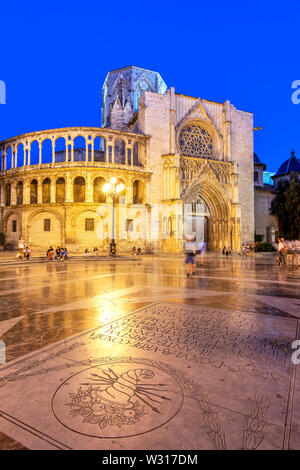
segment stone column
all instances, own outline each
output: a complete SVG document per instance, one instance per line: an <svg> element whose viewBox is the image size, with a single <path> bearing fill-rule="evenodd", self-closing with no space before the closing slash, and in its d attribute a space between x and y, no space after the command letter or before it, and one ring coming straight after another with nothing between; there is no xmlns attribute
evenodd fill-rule
<svg viewBox="0 0 300 470"><path fill-rule="evenodd" d="M175 89L174 87L170 87L170 153L173 154L175 153L175 122L176 110L175 93Z"/></svg>
<svg viewBox="0 0 300 470"><path fill-rule="evenodd" d="M112 139L111 146L112 144L112 163L115 163L115 139Z"/></svg>
<svg viewBox="0 0 300 470"><path fill-rule="evenodd" d="M127 164L131 165L132 167L133 163L133 151L132 144L128 144L126 150L126 160ZM129 156L130 154L130 158Z"/></svg>
<svg viewBox="0 0 300 470"><path fill-rule="evenodd" d="M40 179L38 179L37 192L37 203L40 204L42 203L42 180Z"/></svg>
<svg viewBox="0 0 300 470"><path fill-rule="evenodd" d="M0 205L2 208L5 204L5 190L4 192L5 187L4 183L1 183L0 190Z"/></svg>
<svg viewBox="0 0 300 470"><path fill-rule="evenodd" d="M230 161L231 159L231 105L229 100L228 100L224 102L225 112L225 139L224 160L226 161Z"/></svg>
<svg viewBox="0 0 300 470"><path fill-rule="evenodd" d="M71 146L71 162L75 161L74 160L74 144L73 139L70 144Z"/></svg>
<svg viewBox="0 0 300 470"><path fill-rule="evenodd" d="M26 204L30 204L30 179L25 179L23 183L23 203Z"/></svg>
<svg viewBox="0 0 300 470"><path fill-rule="evenodd" d="M12 181L11 184L11 205L16 205L16 186L17 182L16 181Z"/></svg>
<svg viewBox="0 0 300 470"><path fill-rule="evenodd" d="M90 174L88 174L86 178L86 186L85 201L88 203L92 203L93 201L93 187L92 178Z"/></svg>
<svg viewBox="0 0 300 470"><path fill-rule="evenodd" d="M111 156L111 162L115 161L114 160L114 148L111 142L110 142L108 147L107 156L107 162L110 162L110 154ZM111 150L111 154L110 152L109 150Z"/></svg>
<svg viewBox="0 0 300 470"><path fill-rule="evenodd" d="M107 139L104 139L105 144L104 145L104 161L107 162L108 160L108 148Z"/></svg>
<svg viewBox="0 0 300 470"><path fill-rule="evenodd" d="M52 164L56 163L55 162L55 140L51 140L52 144Z"/></svg>
<svg viewBox="0 0 300 470"><path fill-rule="evenodd" d="M55 178L51 178L50 191L50 201L51 203L55 203L56 201L56 183Z"/></svg>
<svg viewBox="0 0 300 470"><path fill-rule="evenodd" d="M150 192L151 188L150 181L148 178L148 180L144 182L144 187L145 191L144 196L144 203L146 204L150 203L151 199Z"/></svg>
<svg viewBox="0 0 300 470"><path fill-rule="evenodd" d="M1 168L2 171L5 170L5 158L6 160L5 150L3 149L1 149L2 153Z"/></svg>
<svg viewBox="0 0 300 470"><path fill-rule="evenodd" d="M175 173L175 181L176 193L175 197L179 199L180 197L180 172L179 163L178 161L178 166L174 169Z"/></svg>
<svg viewBox="0 0 300 470"><path fill-rule="evenodd" d="M88 162L89 145L89 140L85 138L86 152L86 156L85 161Z"/></svg>
<svg viewBox="0 0 300 470"><path fill-rule="evenodd" d="M237 226L236 219L234 218L232 218L232 231L233 245L233 249L237 251L240 249L240 248L237 243Z"/></svg>
<svg viewBox="0 0 300 470"><path fill-rule="evenodd" d="M130 181L126 181L125 188L126 194L125 192L126 197L126 201L128 205L132 205L133 203L133 184L134 178L128 180Z"/></svg>
<svg viewBox="0 0 300 470"><path fill-rule="evenodd" d="M39 140L38 144L39 142L39 165L43 164L42 163L42 144Z"/></svg>
<svg viewBox="0 0 300 470"><path fill-rule="evenodd" d="M67 202L73 202L73 178L68 174L67 174L65 179L66 183L66 187L65 200Z"/></svg>
<svg viewBox="0 0 300 470"><path fill-rule="evenodd" d="M28 149L26 145L26 148L24 144L23 147L24 151L24 155L23 166L25 167L27 163L26 154L27 156L27 151Z"/></svg>
<svg viewBox="0 0 300 470"><path fill-rule="evenodd" d="M91 143L91 162L94 163L94 140L92 140Z"/></svg>

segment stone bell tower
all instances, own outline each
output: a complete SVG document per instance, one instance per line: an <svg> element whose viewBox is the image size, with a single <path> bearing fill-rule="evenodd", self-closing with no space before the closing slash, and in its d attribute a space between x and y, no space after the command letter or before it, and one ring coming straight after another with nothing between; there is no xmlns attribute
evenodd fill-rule
<svg viewBox="0 0 300 470"><path fill-rule="evenodd" d="M134 66L129 66L108 73L103 86L102 93L102 127L109 127L113 129L125 130L130 120L138 108L138 100L144 91L149 91L164 94L167 88L159 73Z"/></svg>

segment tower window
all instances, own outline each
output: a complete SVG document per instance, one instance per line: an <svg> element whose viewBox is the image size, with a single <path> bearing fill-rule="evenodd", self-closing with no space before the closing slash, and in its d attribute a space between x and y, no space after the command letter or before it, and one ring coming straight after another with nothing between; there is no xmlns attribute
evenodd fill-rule
<svg viewBox="0 0 300 470"><path fill-rule="evenodd" d="M14 220L12 222L12 232L16 232L17 230L17 222L18 221Z"/></svg>

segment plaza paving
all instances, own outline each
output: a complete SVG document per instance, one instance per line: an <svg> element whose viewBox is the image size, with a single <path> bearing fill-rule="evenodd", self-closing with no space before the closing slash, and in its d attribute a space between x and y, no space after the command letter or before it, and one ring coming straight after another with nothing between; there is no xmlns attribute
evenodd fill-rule
<svg viewBox="0 0 300 470"><path fill-rule="evenodd" d="M119 259L85 259L78 257L65 262L46 262L37 258L29 262L18 262L3 256L0 260L1 290L0 339L6 343L6 364L0 366L0 449L300 449L300 392L299 367L292 364L292 342L299 337L300 301L300 269L293 267L276 267L272 255L249 259L208 255L203 266L197 265L195 277L186 279L182 257L123 257Z"/></svg>

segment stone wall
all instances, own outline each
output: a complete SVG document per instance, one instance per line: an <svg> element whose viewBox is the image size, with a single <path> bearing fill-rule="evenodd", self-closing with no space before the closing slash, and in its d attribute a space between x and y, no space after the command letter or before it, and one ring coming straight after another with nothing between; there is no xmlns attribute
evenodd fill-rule
<svg viewBox="0 0 300 470"><path fill-rule="evenodd" d="M108 253L112 230L112 204L83 204L58 204L16 207L3 210L3 228L7 236L7 248L16 250L19 237L23 235L26 244L33 250L45 252L51 244L54 249L58 246L66 246L70 252L83 253L87 247L91 253L96 246L100 252ZM133 246L140 247L147 250L146 232L148 216L147 206L122 204L117 207L115 226L118 234L117 241L118 251L129 252ZM126 220L133 220L132 231L127 232ZM93 220L92 229L87 231L86 220ZM13 233L13 221L16 221L16 231ZM47 220L49 230L45 230L45 220Z"/></svg>
<svg viewBox="0 0 300 470"><path fill-rule="evenodd" d="M163 168L162 155L170 154L170 96L169 91L164 95L149 92L145 92L140 100L139 123L139 129L144 133L151 136L148 149L149 153L149 158L148 165L149 169L152 173L151 182L151 202L154 204L159 204L163 198L163 189L162 185L163 181Z"/></svg>
<svg viewBox="0 0 300 470"><path fill-rule="evenodd" d="M256 234L264 236L263 241L266 242L271 242L276 241L271 239L271 232L275 233L278 229L278 225L277 218L271 215L270 212L271 203L274 198L274 192L269 190L265 190L262 188L255 188L255 230Z"/></svg>
<svg viewBox="0 0 300 470"><path fill-rule="evenodd" d="M240 234L241 242L254 241L254 195L253 172L253 114L237 110L234 106L231 105L231 159L235 164L238 177L238 190L240 206L240 212L241 225Z"/></svg>

